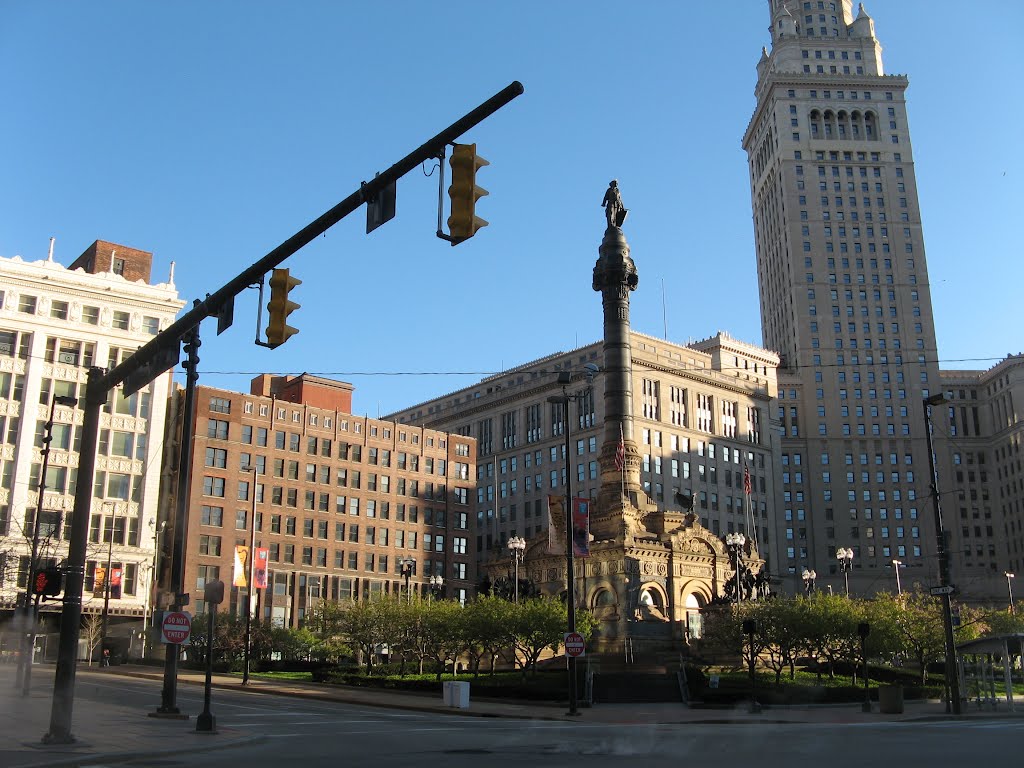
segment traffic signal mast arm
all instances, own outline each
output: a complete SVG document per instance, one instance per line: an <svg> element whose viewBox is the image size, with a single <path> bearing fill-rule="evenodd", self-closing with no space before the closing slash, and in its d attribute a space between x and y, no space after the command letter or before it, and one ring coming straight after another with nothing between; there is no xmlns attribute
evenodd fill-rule
<svg viewBox="0 0 1024 768"><path fill-rule="evenodd" d="M96 392L89 391L86 399L103 404L107 393L131 374L151 364L170 346L176 345L205 318L218 315L237 295L332 226L370 200L374 199L388 186L425 161L441 154L446 146L524 92L522 84L515 81L368 182L361 184L360 188L282 243L222 287L196 304L178 320L117 366L105 373L95 386Z"/></svg>

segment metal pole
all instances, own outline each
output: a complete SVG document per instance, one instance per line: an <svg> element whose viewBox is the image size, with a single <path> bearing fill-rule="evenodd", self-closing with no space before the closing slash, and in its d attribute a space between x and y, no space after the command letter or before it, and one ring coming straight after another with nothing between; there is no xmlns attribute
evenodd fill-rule
<svg viewBox="0 0 1024 768"><path fill-rule="evenodd" d="M514 566L514 573L515 577L514 596L515 602L518 603L519 595L519 579L518 575L519 569L519 554L518 550L513 550ZM1012 611L1012 596L1011 598L1011 613Z"/></svg>
<svg viewBox="0 0 1024 768"><path fill-rule="evenodd" d="M258 479L258 466L254 463L251 468L253 473L252 502L252 518L250 536L250 544L248 557L249 563L247 579L244 661L242 685L248 685L250 676L250 671L252 632L251 622L253 607L253 598L255 594L255 539L257 511L256 511Z"/></svg>
<svg viewBox="0 0 1024 768"><path fill-rule="evenodd" d="M740 552L741 546L738 542L734 544L735 565L736 571L735 577L736 583L735 603L737 608L740 606L740 591L741 587L740 576Z"/></svg>
<svg viewBox="0 0 1024 768"><path fill-rule="evenodd" d="M566 435L565 446L566 496L565 513L567 585L568 633L576 633L576 621L575 612L576 606L575 591L573 539L571 465L570 467L571 445L570 397L562 387L565 398L565 413ZM568 661L569 695L569 715L574 716L579 715L577 696L577 658L569 655Z"/></svg>
<svg viewBox="0 0 1024 768"><path fill-rule="evenodd" d="M1011 579L1015 578L1015 574L1010 572L1004 572L1007 579L1008 590L1009 604L1008 612L1012 615L1014 614L1014 605L1013 600Z"/></svg>
<svg viewBox="0 0 1024 768"><path fill-rule="evenodd" d="M186 382L184 405L182 410L175 512L173 529L174 539L170 572L170 586L174 596L171 611L179 611L184 607L182 597L184 585L185 557L185 545L187 534L194 429L196 388L199 361L198 350L201 345L198 325L191 330L184 346L187 357L185 362ZM166 643L163 686L161 693L161 704L153 714L157 716L182 716L176 703L177 683L177 673L180 645L172 643Z"/></svg>
<svg viewBox="0 0 1024 768"><path fill-rule="evenodd" d="M102 614L101 643L101 666L104 666L104 660L108 658L104 653L107 643L110 590L111 581L110 577L112 562L112 547L116 525L116 503L111 503L110 507L112 511L108 545L108 555L106 569L104 576L104 602Z"/></svg>
<svg viewBox="0 0 1024 768"><path fill-rule="evenodd" d="M83 588L93 484L84 478L91 478L94 470L101 408L106 400L108 390L103 385L104 368L89 367L81 437L79 477L83 479L76 487L70 534L59 642L49 729L42 739L45 744L69 744L75 741L71 727Z"/></svg>
<svg viewBox="0 0 1024 768"><path fill-rule="evenodd" d="M25 642L25 651L19 661L25 665L21 676L23 685L22 696L28 696L30 692L33 659L38 616L39 594L32 600L34 581L38 567L39 532L42 519L46 481L54 421L54 402L74 405L77 401L73 398L56 396L51 392L48 420L45 424L43 441L42 458L32 539L28 578L25 594L25 615L29 624Z"/></svg>
<svg viewBox="0 0 1024 768"><path fill-rule="evenodd" d="M212 686L213 654L215 627L216 604L210 601L208 613L208 631L206 647L206 663L204 693L204 709L197 717L196 724L196 732L203 732L216 733L216 719L211 710Z"/></svg>
<svg viewBox="0 0 1024 768"><path fill-rule="evenodd" d="M932 496L935 521L940 586L950 586L950 570L949 555L946 544L940 502L938 479L933 446L931 414L931 406L944 402L944 397L941 393L924 399L923 404ZM941 596L945 642L945 671L947 691L947 711L957 715L961 714L960 688L952 623L951 596L948 592Z"/></svg>

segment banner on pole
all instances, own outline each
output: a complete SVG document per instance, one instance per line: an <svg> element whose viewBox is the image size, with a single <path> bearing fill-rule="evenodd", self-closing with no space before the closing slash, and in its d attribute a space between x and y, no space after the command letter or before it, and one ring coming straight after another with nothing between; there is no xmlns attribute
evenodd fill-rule
<svg viewBox="0 0 1024 768"><path fill-rule="evenodd" d="M97 566L94 571L93 592L93 597L103 597L105 593L106 572L106 568L102 566Z"/></svg>
<svg viewBox="0 0 1024 768"><path fill-rule="evenodd" d="M268 571L269 549L265 547L257 547L254 551L254 570L253 575L254 589L260 589L267 588L268 584Z"/></svg>
<svg viewBox="0 0 1024 768"><path fill-rule="evenodd" d="M238 587L246 587L248 584L248 574L247 569L249 554L249 547L245 545L236 545L235 549L233 579L233 586Z"/></svg>
<svg viewBox="0 0 1024 768"><path fill-rule="evenodd" d="M589 524L589 517L590 499L584 498L574 498L572 508L572 542L574 555L578 557L586 557L590 556L589 545L590 541Z"/></svg>
<svg viewBox="0 0 1024 768"><path fill-rule="evenodd" d="M565 528L559 521L564 521L563 507L564 505L564 497L553 495L548 495L548 535L547 554L559 554L564 552L564 538L561 532Z"/></svg>

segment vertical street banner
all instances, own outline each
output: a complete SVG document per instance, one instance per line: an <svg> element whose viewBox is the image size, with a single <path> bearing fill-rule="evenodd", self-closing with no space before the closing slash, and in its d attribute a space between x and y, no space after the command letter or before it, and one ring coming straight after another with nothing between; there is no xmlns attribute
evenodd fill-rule
<svg viewBox="0 0 1024 768"><path fill-rule="evenodd" d="M564 501L563 497L554 495L548 495L548 535L547 554L559 554L564 552L563 538L560 534L560 530L564 529L564 525L559 524L559 519L564 520L563 511Z"/></svg>
<svg viewBox="0 0 1024 768"><path fill-rule="evenodd" d="M590 499L584 498L574 498L572 508L572 542L574 557L586 557L590 556L589 545L590 538L589 527L589 517Z"/></svg>
<svg viewBox="0 0 1024 768"><path fill-rule="evenodd" d="M268 571L269 549L265 547L257 547L254 551L254 570L253 575L254 589L263 589L268 587Z"/></svg>
<svg viewBox="0 0 1024 768"><path fill-rule="evenodd" d="M106 572L106 568L101 566L97 566L94 571L93 592L93 597L103 597L105 593Z"/></svg>
<svg viewBox="0 0 1024 768"><path fill-rule="evenodd" d="M233 582L233 586L238 587L248 587L248 580L247 569L249 553L249 547L245 545L236 545L234 559Z"/></svg>
<svg viewBox="0 0 1024 768"><path fill-rule="evenodd" d="M119 567L115 568L112 567L110 573L110 598L115 599L121 599L122 581L122 574L123 570Z"/></svg>

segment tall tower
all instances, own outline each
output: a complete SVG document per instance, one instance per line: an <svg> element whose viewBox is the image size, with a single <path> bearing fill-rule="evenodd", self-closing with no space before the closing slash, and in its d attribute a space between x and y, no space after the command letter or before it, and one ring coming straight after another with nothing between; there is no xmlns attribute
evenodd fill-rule
<svg viewBox="0 0 1024 768"><path fill-rule="evenodd" d="M764 49L757 66L756 109L743 138L749 166L764 346L780 353L778 408L783 433L779 536L786 539L780 571L791 574L790 589L798 585L804 568L816 571L819 584L843 584L837 573L836 549L851 548L854 553L851 589L864 594L895 586L893 560L905 566L904 583L933 581L937 568L922 398L941 392L928 277L905 97L908 80L904 75L886 75L873 21L860 4L855 16L849 0L769 0L771 49Z"/></svg>

